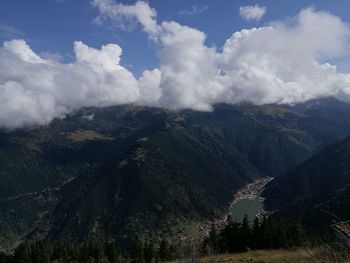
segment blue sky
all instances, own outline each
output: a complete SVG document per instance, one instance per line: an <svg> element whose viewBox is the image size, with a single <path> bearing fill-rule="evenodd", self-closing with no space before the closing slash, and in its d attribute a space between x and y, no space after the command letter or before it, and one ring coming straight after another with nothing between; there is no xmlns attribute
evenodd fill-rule
<svg viewBox="0 0 350 263"><path fill-rule="evenodd" d="M44 125L56 118L61 118L83 107L99 107L128 104L166 108L172 110L187 109L210 111L217 102L233 104L247 102L259 105L272 103L292 105L314 99L331 96L350 103L350 31L349 0L288 1L284 0L247 1L233 0L154 0L146 1L116 0L0 0L0 58L0 127L11 129L36 125Z"/></svg>
<svg viewBox="0 0 350 263"><path fill-rule="evenodd" d="M150 42L146 33L142 32L140 26L128 32L106 25L100 26L93 24L92 20L99 14L90 4L88 0L0 0L0 25L16 28L22 34L0 34L0 41L16 38L24 38L33 50L40 54L47 53L60 54L65 62L73 60L73 42L79 40L90 46L97 48L104 44L113 43L120 45L123 49L122 63L135 74L139 75L146 69L151 69L158 66L158 61L155 49L152 42ZM157 21L172 20L199 29L207 34L206 45L221 48L224 43L235 31L256 26L261 26L271 21L283 19L287 17L294 16L303 8L311 6L319 10L328 11L340 17L346 22L350 22L349 0L322 0L312 1L300 0L296 1L276 0L263 1L219 0L152 0L148 2L157 12ZM266 6L266 13L259 22L255 21L249 22L244 20L239 14L239 7L243 5L256 5ZM199 8L206 7L203 12L191 15L181 15L182 11L191 10L195 5ZM136 1L122 0L121 3L132 4Z"/></svg>

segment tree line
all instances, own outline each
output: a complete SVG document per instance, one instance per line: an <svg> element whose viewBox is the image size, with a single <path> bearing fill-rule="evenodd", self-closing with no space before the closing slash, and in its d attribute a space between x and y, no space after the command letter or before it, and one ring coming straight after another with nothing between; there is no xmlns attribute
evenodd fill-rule
<svg viewBox="0 0 350 263"><path fill-rule="evenodd" d="M213 229L210 233L208 238L204 242L203 246L205 252L209 253L216 252L214 253L233 252L243 252L252 249L256 250L263 249L269 249L288 248L298 246L306 242L305 234L301 226L296 224L290 225L283 224L270 218L266 218L261 221L257 218L250 224L246 215L241 223L232 221L229 217L229 223L220 231Z"/></svg>
<svg viewBox="0 0 350 263"><path fill-rule="evenodd" d="M12 254L7 254L3 252L0 252L0 263L122 263L126 262L151 263L163 262L174 258L174 249L167 241L163 240L155 247L152 243L135 240L129 250L121 249L117 243L109 243L105 244L98 242L91 241L80 245L69 242L63 242L52 244L46 241L32 242L23 242L16 248Z"/></svg>
<svg viewBox="0 0 350 263"><path fill-rule="evenodd" d="M16 248L12 254L0 253L0 263L122 263L126 262L149 263L165 262L179 257L188 256L185 251L188 247L170 244L164 239L157 243L149 242L138 240L134 240L128 249L122 248L116 243L86 242L82 244L76 244L69 242L61 242L53 244L46 241L41 241L33 243L29 242L23 242ZM307 239L305 233L300 225L287 225L269 218L260 221L256 218L251 225L246 215L241 223L232 221L229 217L228 224L221 230L213 229L198 247L196 243L196 254L204 256L208 254L230 252L230 253L243 252L249 250L288 248L303 245Z"/></svg>

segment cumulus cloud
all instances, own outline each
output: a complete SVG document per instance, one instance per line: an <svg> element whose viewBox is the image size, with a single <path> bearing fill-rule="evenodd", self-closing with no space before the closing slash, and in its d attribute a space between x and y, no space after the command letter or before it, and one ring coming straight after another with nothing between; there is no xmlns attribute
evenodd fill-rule
<svg viewBox="0 0 350 263"><path fill-rule="evenodd" d="M155 19L157 14L155 10L149 6L146 2L142 1L138 1L133 5L125 5L121 3L118 3L113 0L93 0L91 2L92 6L99 9L100 15L94 21L98 24L100 24L107 19L113 22L115 26L127 29L135 20L141 23L146 31L149 33L156 33L158 29L157 23ZM130 22L129 24L125 24L124 21Z"/></svg>
<svg viewBox="0 0 350 263"><path fill-rule="evenodd" d="M244 100L259 104L268 103L296 103L320 97L331 96L337 96L340 90L348 90L350 83L350 75L337 73L337 67L326 62L344 55L348 52L350 36L349 26L336 17L326 12L316 12L312 9L304 9L293 21L283 22L276 22L267 27L255 28L234 33L231 38L226 41L222 53L217 56L222 69L226 73L225 77L231 88L227 93L232 95L225 100L233 102Z"/></svg>
<svg viewBox="0 0 350 263"><path fill-rule="evenodd" d="M111 44L104 46L99 50L91 48L80 42L75 42L74 49L76 58L75 62L68 64L62 64L54 60L42 58L37 54L22 40L12 40L4 43L0 50L0 125L9 128L14 128L36 124L40 125L49 123L54 118L61 117L74 110L86 106L104 106L127 103L136 101L139 95L138 82L131 73L119 64L121 50L119 46Z"/></svg>
<svg viewBox="0 0 350 263"><path fill-rule="evenodd" d="M212 105L219 102L235 103L246 101L258 104L271 103L296 103L319 97L332 96L337 96L341 90L345 90L349 87L350 75L337 73L337 67L326 62L342 56L349 50L350 31L349 26L337 17L326 12L321 12L308 8L303 10L295 17L286 21L273 22L269 26L244 30L234 33L226 42L221 51L205 46L206 34L196 29L181 25L173 21L167 21L157 24L157 30L152 32L152 38L161 44L158 52L160 61L160 76L159 87L155 93L158 98L156 105L171 108L190 108L198 110L210 110ZM147 32L147 26L143 22L139 21ZM156 23L154 15L149 17Z"/></svg>
<svg viewBox="0 0 350 263"><path fill-rule="evenodd" d="M249 5L247 6L241 6L239 9L240 14L245 20L250 21L254 21L252 20L258 21L263 17L266 12L266 7L257 5L251 6L253 5Z"/></svg>
<svg viewBox="0 0 350 263"><path fill-rule="evenodd" d="M74 43L75 62L65 64L53 59L42 57L32 50L24 40L7 41L0 49L0 126L10 128L46 124L54 118L60 118L81 107L90 106L106 106L130 103L177 109L188 108L198 110L210 110L213 104L221 102L231 103L250 102L257 104L274 103L292 104L316 98L331 96L350 101L350 74L340 73L330 62L349 55L350 39L350 27L336 16L308 8L303 10L295 17L286 21L276 21L263 27L242 30L233 34L220 50L205 45L206 34L198 30L172 21L156 22L156 12L145 2L137 2L133 5L123 5L111 0L95 0L91 3L99 10L99 20L103 23L139 23L152 40L158 44L159 68L144 71L140 78L136 78L133 74L120 64L122 49L118 45L109 44L97 49L90 47L78 41Z"/></svg>

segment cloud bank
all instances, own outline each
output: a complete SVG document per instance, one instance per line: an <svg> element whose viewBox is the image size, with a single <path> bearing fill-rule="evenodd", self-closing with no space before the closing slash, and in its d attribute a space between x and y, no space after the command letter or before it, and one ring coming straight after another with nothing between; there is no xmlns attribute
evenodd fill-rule
<svg viewBox="0 0 350 263"><path fill-rule="evenodd" d="M99 50L91 48L80 42L75 42L74 47L76 62L68 64L62 64L56 61L42 58L31 50L24 40L13 40L5 42L0 51L0 123L2 127L14 128L36 124L40 125L49 123L54 118L61 117L70 112L83 106L104 106L135 102L139 96L138 82L129 71L119 65L121 50L119 46L111 44L104 46Z"/></svg>
<svg viewBox="0 0 350 263"><path fill-rule="evenodd" d="M81 107L94 106L98 107L131 103L176 109L188 108L198 110L210 110L213 104L221 102L230 103L249 102L257 104L274 103L294 104L316 98L331 96L350 101L350 74L338 73L336 66L328 62L348 55L350 44L350 27L337 17L326 12L320 12L309 8L303 10L295 17L286 21L276 21L265 27L246 29L234 33L219 50L205 45L206 34L198 30L172 21L157 22L156 11L145 2L137 2L133 5L124 5L111 0L93 0L92 5L99 10L99 16L95 19L101 23L112 23L119 27L140 24L151 40L157 44L160 64L159 68L145 71L140 78L136 78L132 73L120 64L122 48L115 44L108 44L96 50L78 41L74 43L75 61L66 65L56 60L39 56L22 40L6 41L0 49L0 126L12 129L25 126L48 124L53 118L60 118Z"/></svg>
<svg viewBox="0 0 350 263"><path fill-rule="evenodd" d="M263 17L266 12L266 7L261 6L257 5L251 6L253 5L248 5L250 6L241 6L239 9L240 14L245 20L250 21L258 21Z"/></svg>

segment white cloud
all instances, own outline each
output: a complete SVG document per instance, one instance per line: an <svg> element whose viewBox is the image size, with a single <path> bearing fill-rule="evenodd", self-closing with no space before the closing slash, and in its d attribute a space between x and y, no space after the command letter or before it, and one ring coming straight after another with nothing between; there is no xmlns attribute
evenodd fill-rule
<svg viewBox="0 0 350 263"><path fill-rule="evenodd" d="M215 94L217 89L221 89L221 84L218 80L216 60L216 49L205 47L204 43L206 36L203 32L186 26L182 26L175 22L164 22L161 24L162 32L159 36L159 39L162 44L162 48L159 52L161 77L160 85L162 96L159 102L161 106L172 108L191 108L201 110L208 110L211 108L210 101Z"/></svg>
<svg viewBox="0 0 350 263"><path fill-rule="evenodd" d="M247 6L241 6L239 9L240 14L245 20L250 21L254 21L252 20L258 21L263 17L266 12L266 7L257 5L251 6L253 5L249 5Z"/></svg>
<svg viewBox="0 0 350 263"><path fill-rule="evenodd" d="M66 65L56 60L39 56L22 40L7 41L0 49L0 126L10 128L49 123L54 118L59 118L81 107L92 106L105 106L131 103L176 109L189 108L197 110L210 110L213 104L221 102L234 103L245 101L257 104L272 103L284 103L291 104L321 97L334 96L350 102L350 74L338 73L336 66L328 63L349 55L350 45L350 29L348 25L335 16L325 12L319 12L312 9L304 9L295 17L286 21L278 21L264 27L247 29L234 33L220 50L205 45L206 34L198 30L172 21L157 23L155 11L145 2L137 2L133 5L122 5L110 0L95 0L93 4L99 9L101 22L106 23L113 22L140 23L151 39L157 43L160 68L145 71L139 79L120 64L122 49L118 45L109 44L97 49L91 48L80 42L76 42L74 48L76 60Z"/></svg>
<svg viewBox="0 0 350 263"><path fill-rule="evenodd" d="M323 12L316 12L312 9L305 9L292 21L274 23L267 27L258 28L236 32L231 38L227 40L222 52L219 56L220 66L226 75L227 86L232 88L226 91L226 101L232 103L244 100L259 104L268 103L296 103L320 97L339 95L340 90L346 90L350 84L350 75L337 73L336 66L324 62L344 55L349 50L350 31L349 26L333 15Z"/></svg>
<svg viewBox="0 0 350 263"><path fill-rule="evenodd" d="M156 15L156 11L152 8L144 1L138 1L133 5L126 5L118 3L113 0L93 0L91 2L92 6L98 8L100 12L100 16L95 19L96 24L101 24L104 20L108 19L114 22L114 25L126 29L129 25L122 22L126 21L131 23L136 20L142 24L146 32L151 33L156 33L158 29L157 23L155 20Z"/></svg>
<svg viewBox="0 0 350 263"><path fill-rule="evenodd" d="M341 90L346 90L350 83L350 75L337 73L336 67L324 62L343 56L349 49L350 30L349 26L337 17L325 12L318 12L310 8L303 10L293 19L273 23L269 26L236 32L226 42L221 52L204 45L206 35L200 31L171 21L157 24L157 31L151 34L152 38L160 44L159 56L160 62L160 80L157 94L159 106L171 108L190 108L200 110L209 110L214 103L220 102L235 103L243 101L249 101L257 104L270 103L296 103L323 96L337 96ZM148 26L140 21L146 31ZM156 22L154 16L149 18Z"/></svg>
<svg viewBox="0 0 350 263"><path fill-rule="evenodd" d="M84 115L83 114L82 119L89 121L93 121L95 117L95 114L93 113L89 115Z"/></svg>
<svg viewBox="0 0 350 263"><path fill-rule="evenodd" d="M179 11L180 16L181 15L190 16L200 14L204 12L208 9L208 5L200 6L196 4L191 7L191 8L187 10L183 10Z"/></svg>
<svg viewBox="0 0 350 263"><path fill-rule="evenodd" d="M137 100L139 95L138 82L129 71L119 65L121 50L119 46L111 44L104 46L99 50L88 47L80 42L76 42L74 47L76 58L75 62L68 64L62 64L56 61L42 58L38 55L22 40L13 40L4 43L0 50L0 123L1 127L13 128L37 124L41 125L49 123L53 118L60 117L78 108L88 106L106 106L133 102Z"/></svg>
<svg viewBox="0 0 350 263"><path fill-rule="evenodd" d="M40 57L41 57L45 59L56 61L58 62L63 61L64 57L59 53L55 53L46 51L42 51L44 52L40 52Z"/></svg>

